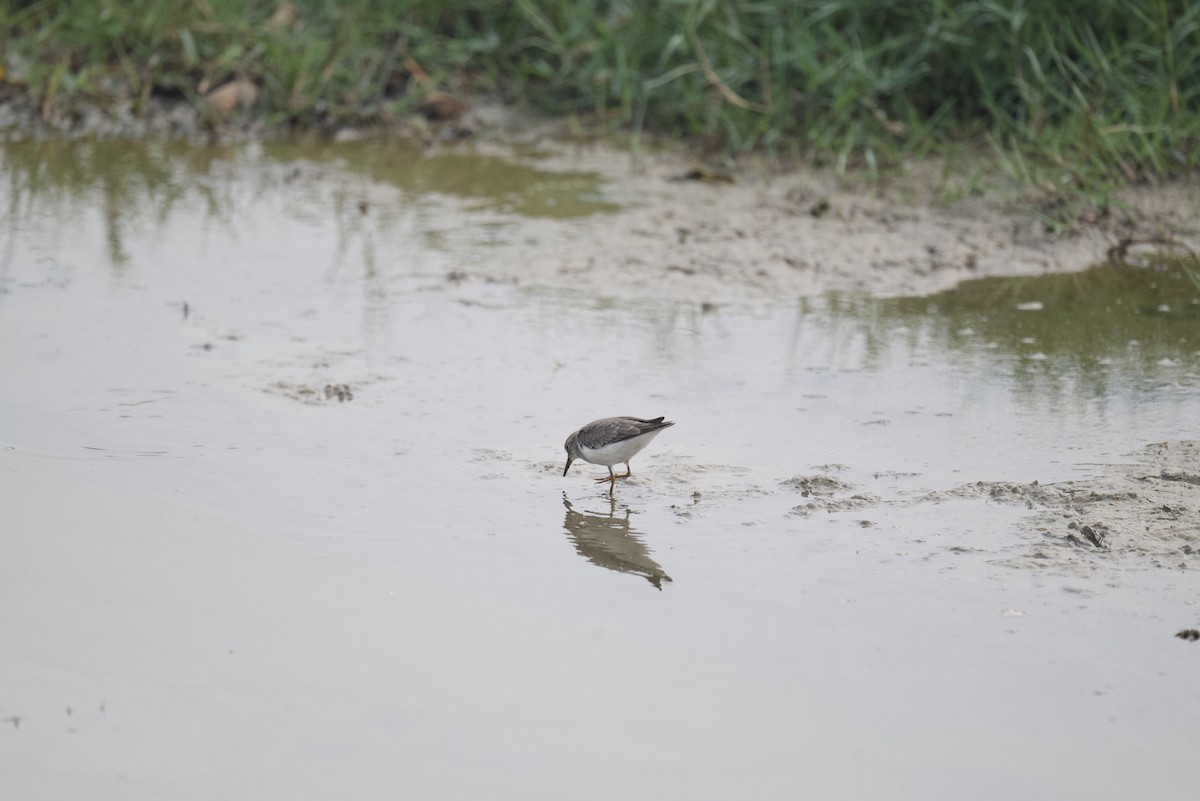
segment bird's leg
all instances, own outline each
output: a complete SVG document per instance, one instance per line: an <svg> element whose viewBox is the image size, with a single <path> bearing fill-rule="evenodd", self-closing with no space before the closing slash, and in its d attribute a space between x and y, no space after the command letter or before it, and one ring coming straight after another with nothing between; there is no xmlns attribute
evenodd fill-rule
<svg viewBox="0 0 1200 801"><path fill-rule="evenodd" d="M626 461L626 473L613 475L611 465L609 468L611 479L614 483L616 479L622 479L630 477L632 474L630 464ZM601 478L596 481L602 481L607 479Z"/></svg>
<svg viewBox="0 0 1200 801"><path fill-rule="evenodd" d="M595 479L593 479L597 482L609 481L611 482L614 480L613 475L612 466L607 466L609 474L608 476Z"/></svg>

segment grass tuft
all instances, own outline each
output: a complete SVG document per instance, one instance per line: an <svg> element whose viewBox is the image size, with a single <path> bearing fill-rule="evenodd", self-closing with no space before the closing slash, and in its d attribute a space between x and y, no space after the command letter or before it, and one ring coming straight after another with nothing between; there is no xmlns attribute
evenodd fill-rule
<svg viewBox="0 0 1200 801"><path fill-rule="evenodd" d="M1200 151L1200 5L1186 0L1058 0L932 0L922 3L882 3L877 0L684 0L577 2L566 0L402 0L388 3L139 0L13 0L4 29L5 93L33 96L48 119L69 119L73 103L129 103L136 113L154 96L200 103L203 93L234 78L249 81L260 91L257 107L269 122L311 127L386 121L417 104L427 89L496 93L544 111L572 117L580 128L679 137L729 155L756 150L880 174L907 160L949 145L987 142L1009 174L1047 194L1102 203L1113 185L1173 178L1195 170Z"/></svg>

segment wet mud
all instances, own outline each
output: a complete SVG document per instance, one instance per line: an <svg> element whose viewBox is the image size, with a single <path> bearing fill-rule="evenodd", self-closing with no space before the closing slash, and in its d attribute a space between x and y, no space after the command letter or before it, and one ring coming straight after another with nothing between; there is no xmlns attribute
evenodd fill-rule
<svg viewBox="0 0 1200 801"><path fill-rule="evenodd" d="M790 514L807 517L822 513L870 511L873 516L887 515L891 508L966 500L986 504L1007 504L1027 510L1016 526L1025 534L1026 553L995 561L1006 566L1084 575L1104 572L1113 575L1123 569L1165 568L1172 570L1195 570L1195 558L1200 548L1200 443L1193 441L1158 442L1129 455L1126 463L1096 466L1097 476L1089 479L1048 483L980 480L941 490L887 499L861 492L858 487L827 474L794 477L782 483L809 499L794 508Z"/></svg>
<svg viewBox="0 0 1200 801"><path fill-rule="evenodd" d="M982 481L920 499L927 502L949 497L974 497L1025 506L1032 512L1021 524L1024 529L1044 535L1044 541L1030 547L1028 555L1007 561L1015 566L1037 569L1060 569L1069 564L1071 569L1083 571L1109 570L1120 565L1163 568L1171 570L1195 570L1200 538L1200 443L1193 441L1159 442L1130 455L1131 464L1104 466L1098 478L1049 484L1013 484Z"/></svg>

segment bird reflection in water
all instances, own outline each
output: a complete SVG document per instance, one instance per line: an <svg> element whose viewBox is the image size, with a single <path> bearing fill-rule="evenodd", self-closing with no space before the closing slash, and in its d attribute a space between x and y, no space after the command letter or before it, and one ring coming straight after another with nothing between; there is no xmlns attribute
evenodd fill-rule
<svg viewBox="0 0 1200 801"><path fill-rule="evenodd" d="M661 566L651 558L649 550L629 523L630 510L626 506L624 517L617 517L615 500L608 498L609 509L607 514L576 511L564 492L563 499L565 510L564 527L578 553L594 564L615 571L642 576L658 589L662 590L662 583L672 581Z"/></svg>

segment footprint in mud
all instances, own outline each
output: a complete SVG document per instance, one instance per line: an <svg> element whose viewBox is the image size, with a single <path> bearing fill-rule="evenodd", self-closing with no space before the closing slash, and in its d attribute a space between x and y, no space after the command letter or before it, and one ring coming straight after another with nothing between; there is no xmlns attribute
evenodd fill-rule
<svg viewBox="0 0 1200 801"><path fill-rule="evenodd" d="M265 391L291 398L306 404L319 405L330 403L343 403L353 400L354 396L351 386L345 383L325 384L323 388L308 384L299 384L286 381L277 381L267 387Z"/></svg>
<svg viewBox="0 0 1200 801"><path fill-rule="evenodd" d="M324 389L324 395L326 400L335 399L339 402L345 402L353 399L353 395L349 385L343 384L327 384Z"/></svg>

